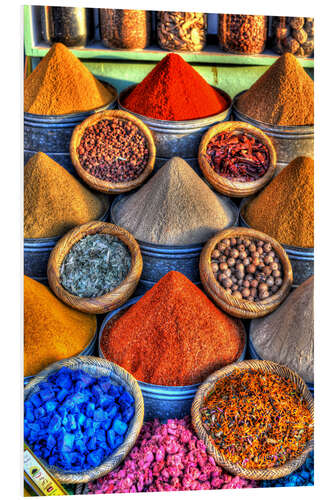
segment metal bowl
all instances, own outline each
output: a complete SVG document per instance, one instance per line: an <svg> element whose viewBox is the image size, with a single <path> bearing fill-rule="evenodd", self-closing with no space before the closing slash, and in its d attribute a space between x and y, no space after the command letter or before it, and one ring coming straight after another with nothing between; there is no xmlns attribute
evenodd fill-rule
<svg viewBox="0 0 333 500"><path fill-rule="evenodd" d="M187 161L188 158L197 158L198 149L201 138L204 132L214 124L220 122L228 120L230 116L232 101L229 95L222 90L216 87L212 87L222 94L229 104L228 108L222 112L212 116L193 120L177 121L160 120L147 117L136 113L124 107L121 103L125 96L133 90L136 85L132 85L121 92L118 98L118 107L140 118L150 129L153 135L156 147L156 155L158 158L169 159L175 156L179 156Z"/></svg>
<svg viewBox="0 0 333 500"><path fill-rule="evenodd" d="M143 269L140 281L141 289L145 291L150 288L171 270L179 271L194 283L199 285L200 281L199 266L200 254L205 242L191 245L177 246L156 245L148 242L144 242L137 239L139 244L143 260ZM215 192L216 196L227 201L233 213L234 217L227 227L238 226L238 208L230 199ZM113 223L117 224L116 211L117 204L128 195L120 195L115 198L111 206L110 216Z"/></svg>
<svg viewBox="0 0 333 500"><path fill-rule="evenodd" d="M150 420L157 418L161 420L165 420L171 418L180 418L190 414L191 406L192 402L200 384L196 384L185 386L165 386L146 383L138 381L140 387L144 398L145 414L145 420ZM131 299L125 304L116 310L108 314L105 318L100 328L98 339L98 353L101 358L105 358L101 348L101 338L105 327L109 320L135 303L142 298L142 295ZM244 360L247 346L247 337L245 333L245 343L243 351L237 362Z"/></svg>
<svg viewBox="0 0 333 500"><path fill-rule="evenodd" d="M314 157L314 125L290 126L281 126L268 124L254 119L244 114L237 109L237 102L240 95L248 90L245 90L235 96L233 100L232 110L235 120L246 122L262 130L266 135L270 137L275 147L277 156L277 169L276 173L278 173L294 159L300 156Z"/></svg>

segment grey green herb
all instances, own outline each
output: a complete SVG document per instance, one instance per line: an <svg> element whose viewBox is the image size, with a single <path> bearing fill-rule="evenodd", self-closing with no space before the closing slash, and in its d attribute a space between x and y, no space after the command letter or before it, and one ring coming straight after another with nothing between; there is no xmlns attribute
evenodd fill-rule
<svg viewBox="0 0 333 500"><path fill-rule="evenodd" d="M125 279L129 272L131 265L131 255L126 245L118 237L107 234L96 234L86 236L73 246L62 263L60 271L60 282L64 288L74 295L87 298L97 297L106 294L118 286Z"/></svg>

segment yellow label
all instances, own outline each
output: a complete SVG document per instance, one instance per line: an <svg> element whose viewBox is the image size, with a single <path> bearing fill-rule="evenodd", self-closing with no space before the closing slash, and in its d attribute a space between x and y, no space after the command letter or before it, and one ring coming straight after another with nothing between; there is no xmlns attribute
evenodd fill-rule
<svg viewBox="0 0 333 500"><path fill-rule="evenodd" d="M46 496L53 496L64 495L63 491L56 483L48 473L31 454L27 448L24 452L24 470L25 472L43 493Z"/></svg>

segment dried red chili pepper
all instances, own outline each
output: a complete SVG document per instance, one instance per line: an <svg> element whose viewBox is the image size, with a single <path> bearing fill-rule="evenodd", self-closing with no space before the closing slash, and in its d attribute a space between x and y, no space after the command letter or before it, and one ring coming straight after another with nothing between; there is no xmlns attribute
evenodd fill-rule
<svg viewBox="0 0 333 500"><path fill-rule="evenodd" d="M269 151L266 145L261 142L258 138L246 133L235 132L222 132L213 137L208 144L206 151L207 158L210 165L216 173L231 180L236 180L242 182L251 182L263 176L268 169L270 161Z"/></svg>

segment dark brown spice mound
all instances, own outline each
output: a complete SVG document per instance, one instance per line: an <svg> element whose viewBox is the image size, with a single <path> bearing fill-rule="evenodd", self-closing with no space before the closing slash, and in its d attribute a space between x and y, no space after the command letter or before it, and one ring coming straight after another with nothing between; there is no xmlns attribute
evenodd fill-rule
<svg viewBox="0 0 333 500"><path fill-rule="evenodd" d="M241 95L237 102L237 107L239 111L256 120L270 124L283 126L312 125L314 121L314 82L291 53L286 53L280 57L252 86L252 87Z"/></svg>
<svg viewBox="0 0 333 500"><path fill-rule="evenodd" d="M137 179L143 172L147 164L149 156L148 145L146 138L135 124L129 121L114 118L100 121L94 125L87 127L83 134L79 145L77 149L81 166L92 175L102 180L116 183L121 182L128 182Z"/></svg>

